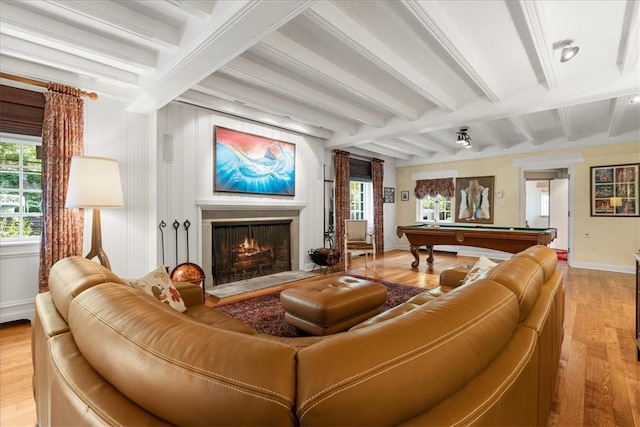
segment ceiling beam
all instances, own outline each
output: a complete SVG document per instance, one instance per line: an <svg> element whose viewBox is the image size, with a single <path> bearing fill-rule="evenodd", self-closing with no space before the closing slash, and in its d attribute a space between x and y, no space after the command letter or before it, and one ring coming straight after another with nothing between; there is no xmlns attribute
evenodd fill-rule
<svg viewBox="0 0 640 427"><path fill-rule="evenodd" d="M92 21L110 33L116 32L124 33L127 37L157 43L166 47L176 48L180 42L181 30L131 9L118 2L93 1L89 2L69 1L49 1L47 2L33 2L34 6L45 9L62 9L66 15L73 14L80 16L84 21Z"/></svg>
<svg viewBox="0 0 640 427"><path fill-rule="evenodd" d="M136 72L151 71L157 64L157 53L150 49L145 49L112 39L107 44L101 35L40 15L7 2L2 2L2 24L0 31L3 35L8 35L63 52L100 63L130 71Z"/></svg>
<svg viewBox="0 0 640 427"><path fill-rule="evenodd" d="M417 20L434 38L440 45L460 67L475 83L493 103L502 100L502 91L498 83L493 79L490 71L483 68L474 50L469 47L465 40L443 12L437 2L425 2L414 0L402 0L402 2Z"/></svg>
<svg viewBox="0 0 640 427"><path fill-rule="evenodd" d="M619 62L619 66L621 73L625 74L637 69L638 59L640 48L640 2L636 1L627 1L627 12L624 19L628 19L628 23L625 22L627 29L626 33L627 37L622 39L621 42L622 57Z"/></svg>
<svg viewBox="0 0 640 427"><path fill-rule="evenodd" d="M529 127L524 121L521 117L514 116L510 116L508 119L514 127L517 132L521 134L525 137L527 141L537 146L537 142L532 132Z"/></svg>
<svg viewBox="0 0 640 427"><path fill-rule="evenodd" d="M524 19L526 23L537 55L537 59L542 69L549 90L557 89L560 85L557 77L553 55L553 50L549 47L553 47L553 43L547 40L545 34L546 33L543 22L542 13L540 9L543 2L539 2L527 0L518 0L522 10Z"/></svg>
<svg viewBox="0 0 640 427"><path fill-rule="evenodd" d="M592 81L588 87L582 82L568 81L560 88L554 91L550 91L538 85L519 91L518 95L496 103L491 103L484 99L480 98L468 103L458 111L451 113L433 109L427 112L416 121L408 121L397 118L390 119L384 128L380 129L364 125L360 127L356 135L335 134L327 145L331 148L338 148L362 140L368 141L376 139L392 138L412 133L424 133L438 130L447 129L481 121L489 121L539 112L554 108L568 107L579 104L599 101L629 94L637 91L637 77L631 75L612 79L610 69L599 75L592 75ZM620 74L616 69L615 73Z"/></svg>
<svg viewBox="0 0 640 427"><path fill-rule="evenodd" d="M322 27L370 61L431 102L441 109L448 112L455 111L457 107L455 100L434 83L413 67L375 36L350 17L334 4L328 1L320 1L310 8L306 15Z"/></svg>
<svg viewBox="0 0 640 427"><path fill-rule="evenodd" d="M193 90L189 90L176 99L178 101L216 111L246 120L253 121L299 133L319 138L326 139L331 138L332 132L322 128L305 124L273 114L252 108L251 107Z"/></svg>
<svg viewBox="0 0 640 427"><path fill-rule="evenodd" d="M226 99L239 101L256 109L283 116L324 128L337 130L348 133L355 134L357 127L354 123L343 118L324 113L284 99L268 94L263 91L238 83L218 75L211 75L192 89L201 92L206 93Z"/></svg>
<svg viewBox="0 0 640 427"><path fill-rule="evenodd" d="M380 145L379 143L374 142L357 146L360 148L386 156L398 159L405 160L411 160L414 156L407 154L403 154L396 150L391 147L387 146Z"/></svg>
<svg viewBox="0 0 640 427"><path fill-rule="evenodd" d="M216 2L207 26L201 31L198 37L174 55L169 62L146 79L141 91L135 95L126 110L145 113L159 109L242 53L265 36L300 14L311 5L312 1L281 0L277 2L277 7L271 2L264 0L257 0L250 2Z"/></svg>
<svg viewBox="0 0 640 427"><path fill-rule="evenodd" d="M429 150L424 147L399 138L393 138L379 141L379 143L383 144L401 152L415 156L427 157L433 154L434 150Z"/></svg>
<svg viewBox="0 0 640 427"><path fill-rule="evenodd" d="M92 79L98 79L118 86L134 88L138 83L138 75L133 72L104 64L82 57L64 52L59 51L25 40L20 39L9 35L3 35L0 47L0 54L23 60L29 62L51 67L57 70L67 70ZM3 69L7 66L3 63Z"/></svg>
<svg viewBox="0 0 640 427"><path fill-rule="evenodd" d="M476 129L480 131L486 135L489 139L492 145L495 145L501 148L509 148L510 144L500 138L500 136L495 133L486 122L476 122L470 127L472 131L472 129ZM476 144L472 144L472 148Z"/></svg>
<svg viewBox="0 0 640 427"><path fill-rule="evenodd" d="M292 40L277 32L273 32L262 40L254 49L258 53L274 57L294 67L304 69L309 75L316 75L318 79L324 80L353 94L383 110L389 111L410 120L415 120L418 116L418 110L411 106L385 93L374 86L357 77Z"/></svg>
<svg viewBox="0 0 640 427"><path fill-rule="evenodd" d="M619 128L621 124L623 115L625 110L629 104L629 102L633 96L629 94L629 96L620 97L615 99L614 103L614 107L609 121L608 136L613 137L618 136L619 132Z"/></svg>
<svg viewBox="0 0 640 427"><path fill-rule="evenodd" d="M385 117L380 114L373 113L348 103L326 92L313 88L287 76L240 56L236 58L222 68L223 73L228 73L235 79L244 80L290 98L297 98L302 104L312 104L326 111L338 113L352 119L378 127L384 126Z"/></svg>
<svg viewBox="0 0 640 427"><path fill-rule="evenodd" d="M576 137L575 133L575 129L573 117L569 109L567 108L558 108L557 111L558 111L563 130L565 134L568 142L575 141Z"/></svg>
<svg viewBox="0 0 640 427"><path fill-rule="evenodd" d="M417 147L425 148L429 151L433 151L449 155L452 155L456 153L456 151L453 146L446 145L440 142L433 141L433 138L422 135L407 135L403 136L399 136L398 139L404 141Z"/></svg>

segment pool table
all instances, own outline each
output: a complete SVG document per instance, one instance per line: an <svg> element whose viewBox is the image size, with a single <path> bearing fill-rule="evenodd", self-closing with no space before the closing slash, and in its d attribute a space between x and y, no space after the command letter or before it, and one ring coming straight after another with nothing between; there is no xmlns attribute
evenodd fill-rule
<svg viewBox="0 0 640 427"><path fill-rule="evenodd" d="M410 244L410 250L416 260L410 265L416 269L419 264L418 248L424 245L428 252L427 263L433 263L433 245L457 245L470 246L491 249L514 253L520 252L528 247L540 244L547 245L556 238L557 230L553 228L539 228L507 227L476 225L450 224L429 225L425 224L417 224L408 226L398 226L396 230L398 237L406 236Z"/></svg>

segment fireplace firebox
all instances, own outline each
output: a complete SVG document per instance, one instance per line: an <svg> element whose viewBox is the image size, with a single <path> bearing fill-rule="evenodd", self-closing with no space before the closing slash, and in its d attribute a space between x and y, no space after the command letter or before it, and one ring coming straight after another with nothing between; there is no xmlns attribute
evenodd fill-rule
<svg viewBox="0 0 640 427"><path fill-rule="evenodd" d="M291 220L263 220L259 221L248 221L216 222L212 224L211 272L214 286L291 270Z"/></svg>

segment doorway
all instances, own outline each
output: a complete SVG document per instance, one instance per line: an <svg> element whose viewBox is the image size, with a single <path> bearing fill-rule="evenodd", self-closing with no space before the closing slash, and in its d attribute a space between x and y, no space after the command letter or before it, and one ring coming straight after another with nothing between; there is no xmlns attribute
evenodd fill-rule
<svg viewBox="0 0 640 427"><path fill-rule="evenodd" d="M536 228L544 228L551 227L557 229L557 237L549 246L554 249L569 250L569 170L565 168L556 168L558 169L528 170L524 172L525 188L525 226Z"/></svg>

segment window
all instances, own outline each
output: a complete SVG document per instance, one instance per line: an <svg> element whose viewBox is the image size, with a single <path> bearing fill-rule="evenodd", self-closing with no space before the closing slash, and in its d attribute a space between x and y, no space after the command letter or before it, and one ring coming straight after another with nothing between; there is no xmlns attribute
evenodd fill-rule
<svg viewBox="0 0 640 427"><path fill-rule="evenodd" d="M41 235L42 225L42 164L40 156L40 138L3 134L0 139L0 238L7 239L33 238Z"/></svg>
<svg viewBox="0 0 640 427"><path fill-rule="evenodd" d="M540 195L540 216L543 217L548 217L549 215L549 193L547 192L541 192Z"/></svg>
<svg viewBox="0 0 640 427"><path fill-rule="evenodd" d="M418 201L419 205L419 220L430 222L454 222L452 216L452 212L453 198L439 195L433 197L428 195Z"/></svg>
<svg viewBox="0 0 640 427"><path fill-rule="evenodd" d="M359 181L350 181L350 219L369 219L373 217L373 188L372 183Z"/></svg>
<svg viewBox="0 0 640 427"><path fill-rule="evenodd" d="M350 184L350 219L364 219L365 195L363 182L356 182L352 181Z"/></svg>

